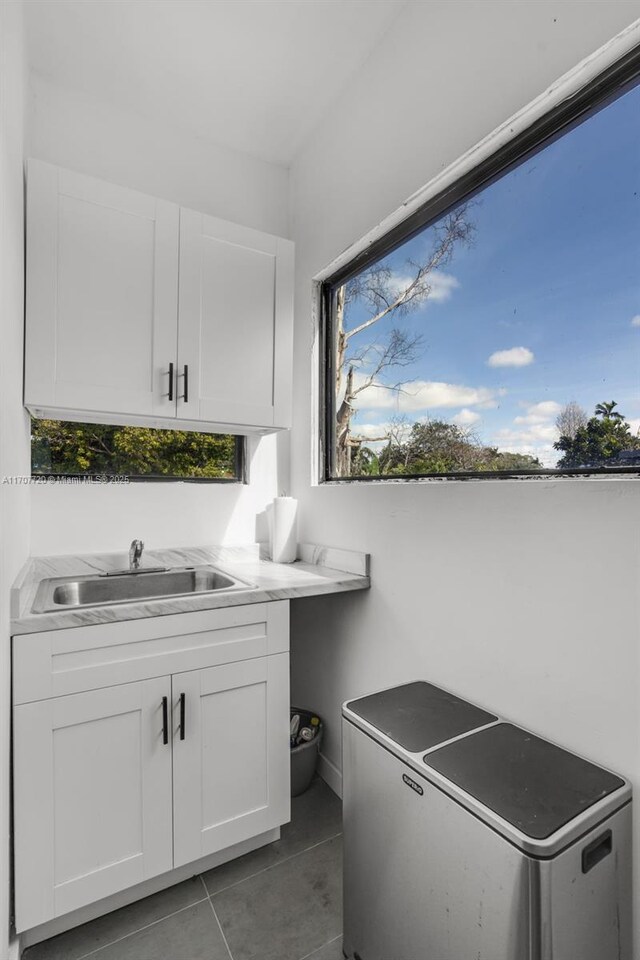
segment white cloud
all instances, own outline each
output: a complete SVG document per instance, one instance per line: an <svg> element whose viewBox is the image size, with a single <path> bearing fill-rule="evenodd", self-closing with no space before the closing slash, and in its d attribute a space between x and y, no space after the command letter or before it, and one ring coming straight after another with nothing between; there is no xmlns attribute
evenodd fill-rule
<svg viewBox="0 0 640 960"><path fill-rule="evenodd" d="M534 413L545 417L546 418L558 416L562 409L562 405L555 401L550 400L536 403L529 408L529 414Z"/></svg>
<svg viewBox="0 0 640 960"><path fill-rule="evenodd" d="M501 443L554 443L558 438L558 431L554 424L534 424L523 430L516 430L507 428L497 431L494 438Z"/></svg>
<svg viewBox="0 0 640 960"><path fill-rule="evenodd" d="M633 418L627 421L631 432L633 436L640 435L640 418L633 419Z"/></svg>
<svg viewBox="0 0 640 960"><path fill-rule="evenodd" d="M555 426L538 424L522 430L510 429L501 429L486 440L489 445L498 447L499 451L524 454L537 457L545 467L552 468L556 466L559 453L554 449L553 444L558 436Z"/></svg>
<svg viewBox="0 0 640 960"><path fill-rule="evenodd" d="M502 452L509 452L532 456L538 458L543 467L551 469L556 467L560 454L555 450L551 444L531 444L525 443L511 442L506 445L495 443Z"/></svg>
<svg viewBox="0 0 640 960"><path fill-rule="evenodd" d="M452 417L452 421L460 426L466 427L471 426L481 420L480 414L467 408L463 408L459 413Z"/></svg>
<svg viewBox="0 0 640 960"><path fill-rule="evenodd" d="M632 327L640 327L640 314L636 314L631 320L630 323Z"/></svg>
<svg viewBox="0 0 640 960"><path fill-rule="evenodd" d="M522 367L533 363L535 358L533 352L524 346L519 346L508 349L495 352L488 358L487 364L492 367Z"/></svg>
<svg viewBox="0 0 640 960"><path fill-rule="evenodd" d="M439 302L443 302L449 299L455 289L459 287L459 281L453 276L444 272L436 271L427 276L423 282L424 286L431 288L428 297L428 301ZM389 287L396 296L406 289L414 281L414 276L399 274L392 274L389 283Z"/></svg>
<svg viewBox="0 0 640 960"><path fill-rule="evenodd" d="M389 425L385 423L376 424L370 423L359 424L357 421L352 424L352 433L356 436L368 439L379 438L384 438L389 429Z"/></svg>
<svg viewBox="0 0 640 960"><path fill-rule="evenodd" d="M406 441L410 435L412 425L410 421L405 424L395 424L392 422L370 423L371 422L359 424L356 419L352 426L352 432L355 437L360 437L364 438L368 447L375 451L379 452L386 444L389 433L393 430L395 438L401 442Z"/></svg>
<svg viewBox="0 0 640 960"><path fill-rule="evenodd" d="M532 405L528 405L526 415L518 416L513 420L517 424L537 424L544 423L551 419L555 419L562 409L561 405L554 401L543 401Z"/></svg>
<svg viewBox="0 0 640 960"><path fill-rule="evenodd" d="M359 408L368 410L391 409L399 413L410 413L432 409L444 408L495 405L498 397L507 393L503 388L499 390L433 381L416 380L404 385L400 391L392 390L375 385L367 388L356 398ZM356 383L362 382L362 378L356 377Z"/></svg>
<svg viewBox="0 0 640 960"><path fill-rule="evenodd" d="M555 422L555 419L562 408L560 404L554 401L543 401L537 403L525 405L526 413L514 418L514 427L497 430L493 436L488 439L489 444L496 446L502 451L526 454L537 457L545 467L555 467L559 455L553 446L559 435Z"/></svg>

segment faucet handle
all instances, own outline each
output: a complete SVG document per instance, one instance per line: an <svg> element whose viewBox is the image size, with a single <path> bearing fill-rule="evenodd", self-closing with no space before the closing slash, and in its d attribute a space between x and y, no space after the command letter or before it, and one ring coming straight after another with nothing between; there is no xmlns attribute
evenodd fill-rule
<svg viewBox="0 0 640 960"><path fill-rule="evenodd" d="M135 538L131 543L129 550L129 560L130 568L135 569L139 567L144 547L143 541Z"/></svg>

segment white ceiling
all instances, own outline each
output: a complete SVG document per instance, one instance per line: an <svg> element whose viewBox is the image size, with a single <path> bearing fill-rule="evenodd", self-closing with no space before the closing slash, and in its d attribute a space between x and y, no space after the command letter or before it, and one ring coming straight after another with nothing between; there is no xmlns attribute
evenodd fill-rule
<svg viewBox="0 0 640 960"><path fill-rule="evenodd" d="M25 0L30 68L48 79L155 120L184 128L203 139L278 163L289 165L296 151L354 73L368 57L404 4L405 0Z"/></svg>

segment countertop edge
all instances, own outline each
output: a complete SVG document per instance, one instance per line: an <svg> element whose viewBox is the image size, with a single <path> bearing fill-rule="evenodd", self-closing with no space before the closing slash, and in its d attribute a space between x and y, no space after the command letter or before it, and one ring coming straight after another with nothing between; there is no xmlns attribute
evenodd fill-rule
<svg viewBox="0 0 640 960"><path fill-rule="evenodd" d="M303 558L290 564L278 564L258 557L258 544L245 548L201 547L167 551L149 551L148 557L156 561L163 560L168 565L179 563L203 563L222 564L227 571L255 584L246 590L226 593L204 593L72 609L34 614L30 612L38 585L43 578L59 576L81 576L91 570L113 568L114 563L122 561L121 555L114 554L37 558L29 558L18 575L11 592L11 634L16 636L105 623L111 623L273 601L327 595L369 589L369 555L306 544L299 549ZM322 564L328 560L350 567L350 571Z"/></svg>

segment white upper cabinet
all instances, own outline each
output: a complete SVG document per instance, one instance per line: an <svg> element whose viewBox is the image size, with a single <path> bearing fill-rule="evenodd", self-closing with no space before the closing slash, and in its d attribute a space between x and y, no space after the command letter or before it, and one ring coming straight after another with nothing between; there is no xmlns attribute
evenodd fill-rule
<svg viewBox="0 0 640 960"><path fill-rule="evenodd" d="M27 319L25 345L25 405L36 415L96 422L203 429L245 428L265 431L290 426L292 344L293 243L188 210L171 203L37 161L30 161L28 170L27 271Z"/></svg>
<svg viewBox="0 0 640 960"><path fill-rule="evenodd" d="M25 402L28 407L60 408L77 411L145 416L175 416L175 404L169 400L169 362L175 362L177 305L179 208L172 204L37 161L30 161L28 174L27 321L26 331Z"/></svg>
<svg viewBox="0 0 640 960"><path fill-rule="evenodd" d="M259 424L271 427L284 427L290 424L290 406L292 339L291 309L293 282L293 244L289 241L185 209L181 211L178 351L179 365L179 418L206 420L216 419L232 424Z"/></svg>

